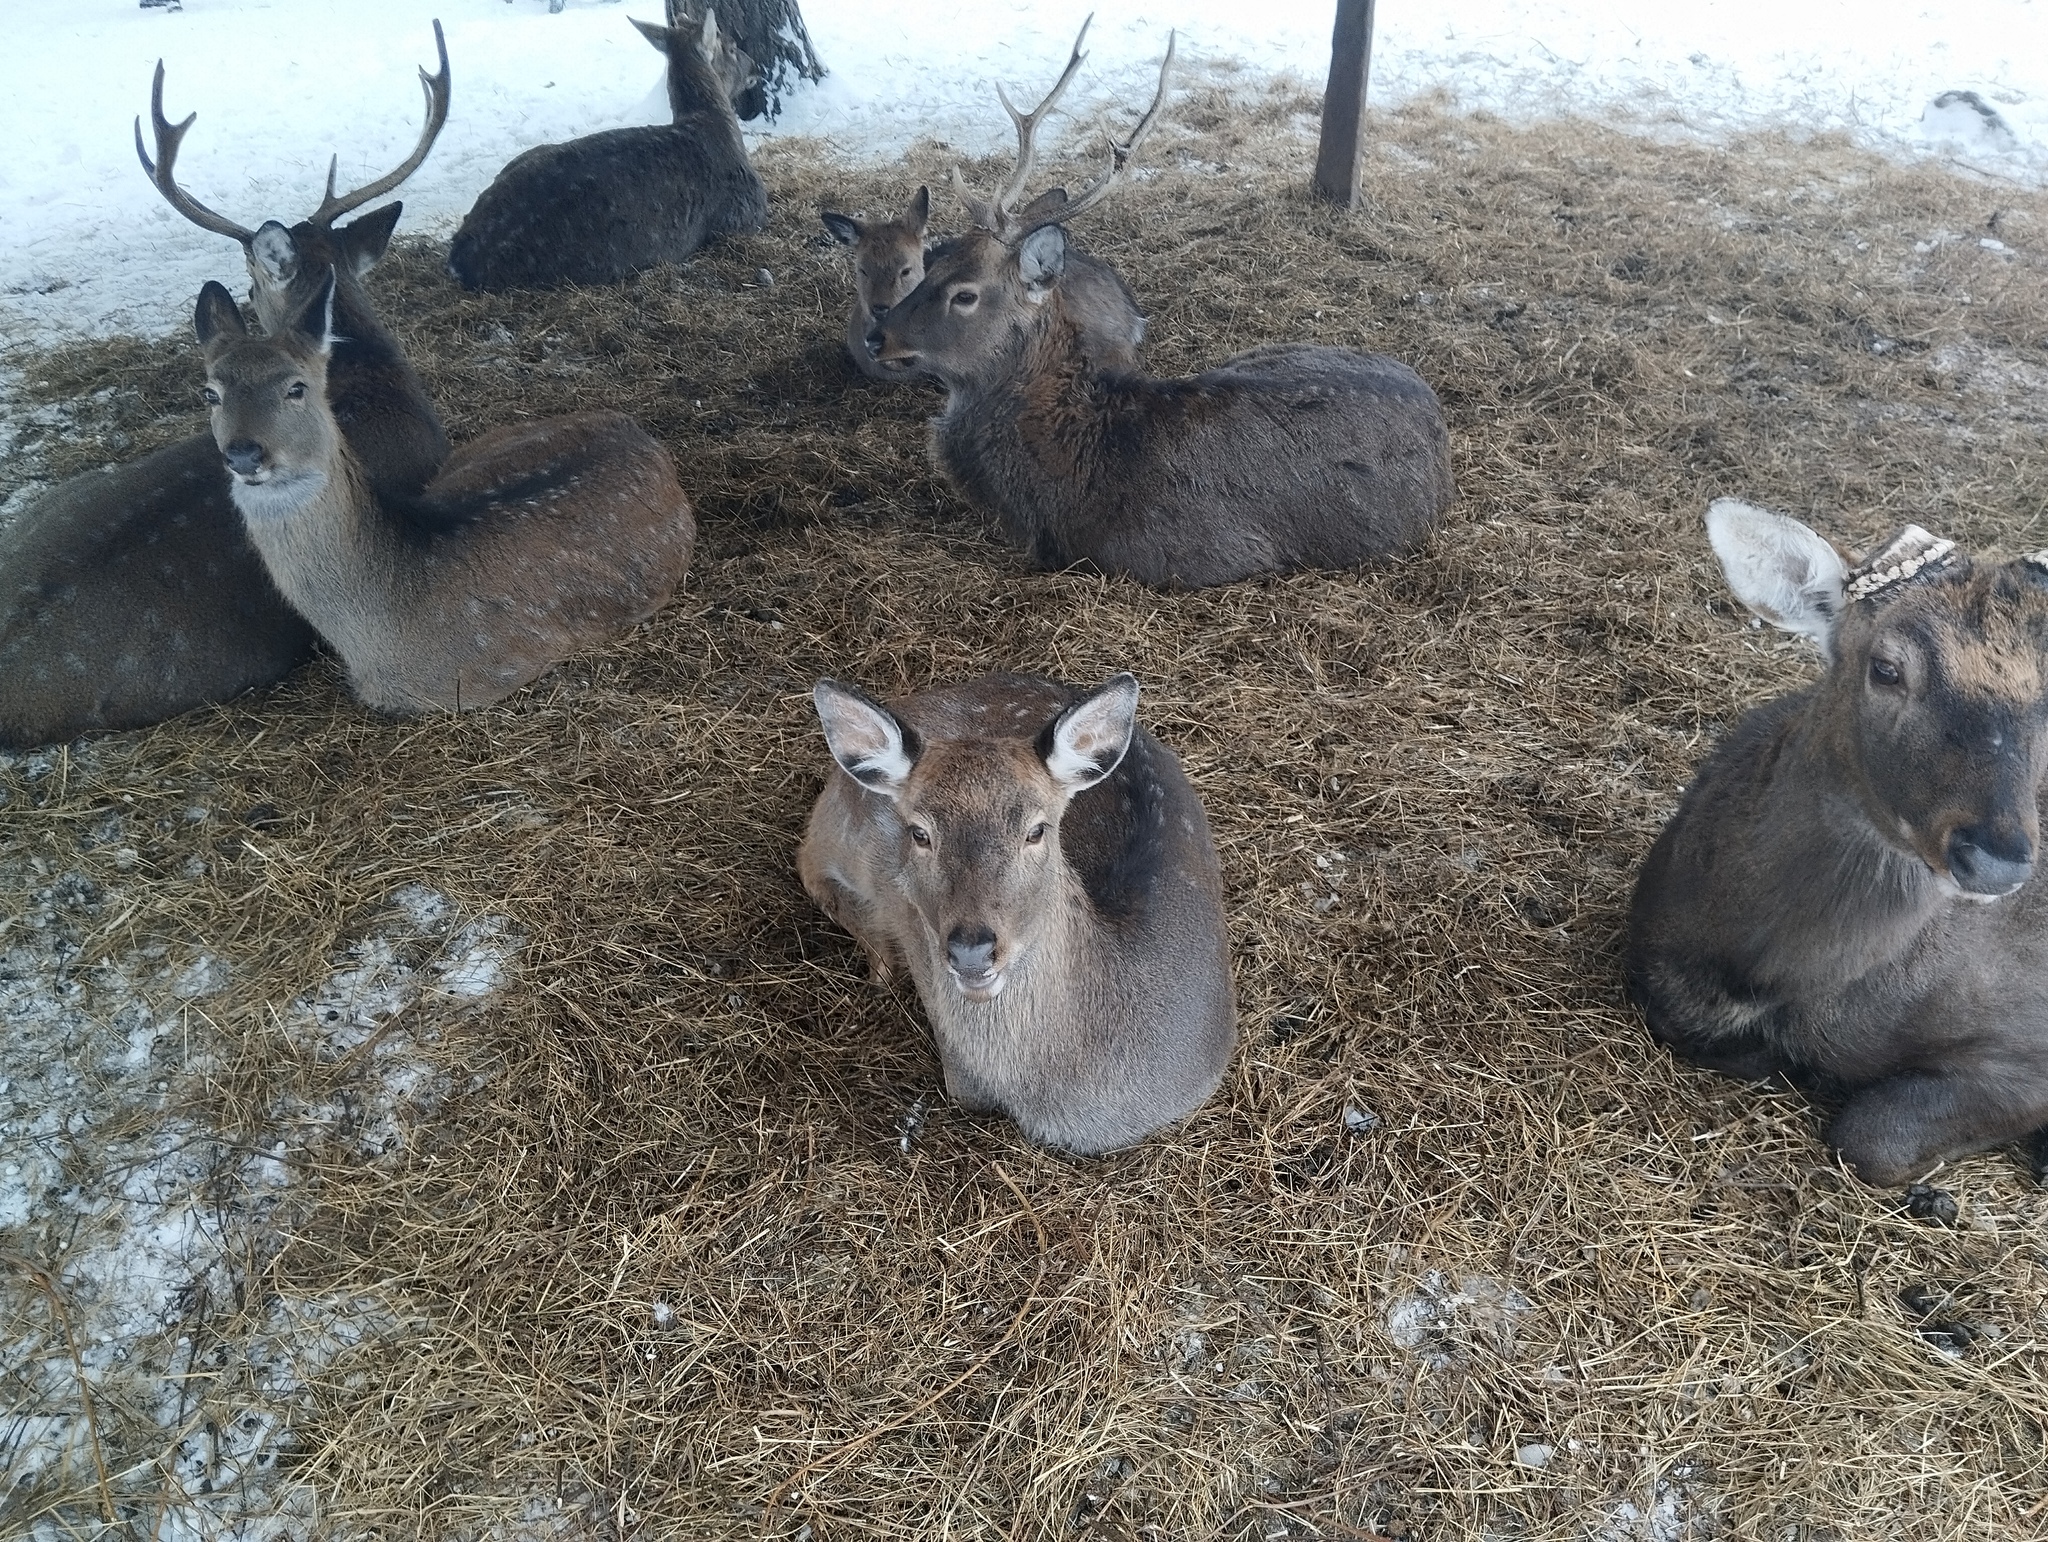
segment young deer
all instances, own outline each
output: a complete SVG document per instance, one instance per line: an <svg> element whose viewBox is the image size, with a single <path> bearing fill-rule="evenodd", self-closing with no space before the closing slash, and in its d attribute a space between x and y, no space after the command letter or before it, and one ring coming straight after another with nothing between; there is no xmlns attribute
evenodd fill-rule
<svg viewBox="0 0 2048 1542"><path fill-rule="evenodd" d="M324 390L334 334L332 281L272 337L252 337L224 288L209 283L199 297L195 322L204 351L214 439L232 475L231 495L274 583L344 659L356 693L371 707L400 713L482 706L497 701L577 650L597 644L655 612L686 571L695 530L669 454L623 415L596 412L502 428L456 450L418 497L401 505L378 500L336 420Z"/></svg>
<svg viewBox="0 0 2048 1542"><path fill-rule="evenodd" d="M697 35L637 21L633 24L667 57L672 124L618 129L527 150L507 164L466 215L451 245L448 267L453 277L467 288L487 290L610 283L661 262L679 263L722 233L759 230L766 219L766 192L749 162L728 89L714 64L734 52L721 49L715 14L708 6Z"/></svg>
<svg viewBox="0 0 2048 1542"><path fill-rule="evenodd" d="M1627 951L1627 980L1656 1037L1693 1062L1748 1080L1781 1074L1840 1104L1825 1137L1869 1183L1909 1183L1943 1160L2033 1135L2038 1167L2048 1124L2048 892L2034 882L2041 782L2048 771L2048 553L1981 565L1912 525L1853 568L1804 524L1726 499L1708 510L1709 536L1736 597L1769 623L1813 639L1829 663L1822 681L1749 712L1707 761L1649 855L1634 892Z"/></svg>
<svg viewBox="0 0 2048 1542"><path fill-rule="evenodd" d="M318 635L280 596L247 537L211 434L202 432L123 466L79 476L51 490L0 534L0 747L25 748L93 731L146 725L279 679L313 654ZM273 220L252 231L213 212L177 186L176 153L194 118L172 125L162 112L163 68L159 62L150 100L157 158L136 144L146 173L171 206L196 224L239 241L247 258L259 314L273 327L302 308L328 267L339 275L329 390L337 421L380 497L417 494L448 453L448 442L426 391L372 308L361 278L384 254L403 205L393 203L343 225L335 222L402 183L424 160L447 116L449 61L436 24L439 71L425 82L427 118L415 151L396 171L338 197L331 167L325 196L314 214L288 228Z"/></svg>
<svg viewBox="0 0 2048 1542"><path fill-rule="evenodd" d="M949 1094L968 1108L1002 1110L1035 1142L1089 1154L1125 1147L1199 1107L1216 1091L1232 1051L1235 1016L1218 860L1200 803L1173 754L1135 721L1138 683L1127 673L1088 693L1029 676L998 675L880 705L847 686L820 681L813 696L836 766L812 813L797 859L805 889L865 949L881 982L899 961L908 968L933 1029Z"/></svg>
<svg viewBox="0 0 2048 1542"><path fill-rule="evenodd" d="M995 514L1006 536L1049 568L1082 561L1153 584L1198 587L1299 568L1341 568L1406 552L1429 534L1454 498L1445 424L1435 394L1411 368L1389 358L1328 346L1269 344L1192 377L1168 380L1104 369L1091 359L1081 319L1066 294L1069 246L1058 223L970 233L935 255L917 289L887 314L877 357L885 365L930 371L948 388L947 408L933 423L933 457L966 498ZM1128 143L1112 143L1112 164L1060 217L1092 207L1120 183L1164 103L1168 71L1163 64L1158 94Z"/></svg>
<svg viewBox="0 0 2048 1542"><path fill-rule="evenodd" d="M829 210L821 213L821 221L836 241L850 248L856 299L848 319L845 342L848 357L865 377L887 383L900 383L907 372L886 369L873 357L879 322L888 309L913 290L923 276L929 209L929 189L921 185L900 214L886 221L863 221L847 214Z"/></svg>

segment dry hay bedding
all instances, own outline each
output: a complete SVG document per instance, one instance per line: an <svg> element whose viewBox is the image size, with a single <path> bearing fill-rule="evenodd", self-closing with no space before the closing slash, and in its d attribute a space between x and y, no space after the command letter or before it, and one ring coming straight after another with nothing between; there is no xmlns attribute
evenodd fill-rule
<svg viewBox="0 0 2048 1542"><path fill-rule="evenodd" d="M1741 708L1809 677L1808 660L1737 623L1698 531L1708 497L1740 492L1866 541L1904 516L2005 551L2042 545L2043 199L1813 141L1664 146L1576 123L1526 131L1424 105L1376 123L1370 212L1347 218L1302 197L1296 97L1241 111L1195 92L1164 165L1085 231L1151 308L1154 367L1184 370L1276 337L1362 345L1412 360L1447 402L1463 500L1434 547L1404 565L1171 596L1084 574L1041 575L990 541L925 463L930 392L863 389L837 364L844 259L814 225L817 206L893 208L908 178L771 146L772 229L615 290L479 297L453 291L424 243L386 264L375 291L462 438L508 418L602 404L630 410L675 449L706 534L688 589L649 626L490 711L412 724L372 718L323 665L265 696L66 755L56 775L4 770L10 845L119 889L125 879L78 836L108 808L172 809L196 787L249 826L152 838L119 938L201 939L236 969L202 1024L229 1048L204 1085L212 1117L253 1133L276 1085L327 1096L357 1068L290 1048L275 1014L385 897L412 880L513 917L528 939L517 983L487 1009L445 1023L438 1053L471 1076L382 1159L322 1161L309 1215L249 1291L377 1292L414 1326L322 1378L296 1461L341 1535L434 1535L517 1512L519 1493L571 1495L596 1531L635 1535L1258 1537L2024 1537L2043 1520L2043 1200L2006 1155L1951 1169L1963 1223L1935 1227L1831 1165L1800 1100L1677 1068L1648 1044L1617 983L1617 939L1631 870L1709 742ZM1000 666L1090 681L1128 667L1211 808L1229 887L1243 1042L1221 1094L1184 1128L1113 1159L1068 1161L946 1104L912 996L868 987L856 951L801 895L790 854L825 763L806 692L820 673L895 692ZM37 360L34 392L80 405L78 438L37 450L57 473L191 430L191 348L106 344Z"/></svg>

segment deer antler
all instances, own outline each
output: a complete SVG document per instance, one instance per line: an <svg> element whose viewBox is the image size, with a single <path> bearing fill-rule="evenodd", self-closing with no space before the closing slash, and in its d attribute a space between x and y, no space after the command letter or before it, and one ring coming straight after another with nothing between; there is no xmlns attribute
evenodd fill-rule
<svg viewBox="0 0 2048 1542"><path fill-rule="evenodd" d="M1128 139L1121 143L1105 129L1112 157L1111 165L1103 174L1067 201L1056 216L1064 222L1100 204L1124 178L1134 156L1155 128L1167 96L1170 72L1175 56L1177 32L1170 32L1168 48L1160 66L1158 86L1153 100Z"/></svg>
<svg viewBox="0 0 2048 1542"><path fill-rule="evenodd" d="M1077 35L1065 69L1048 94L1029 113L1019 114L999 83L996 92L1017 129L1018 151L1011 173L1001 189L990 200L979 199L970 192L957 165L952 169L954 189L976 227L1000 236L1008 234L1015 226L1015 205L1026 189L1035 163L1035 130L1060 98L1086 57L1081 49L1093 17L1090 12Z"/></svg>
<svg viewBox="0 0 2048 1542"><path fill-rule="evenodd" d="M331 157L323 201L308 221L318 228L330 228L333 221L399 186L422 164L446 121L451 97L450 67L441 25L437 18L433 21L439 64L437 74L430 76L422 67L419 72L426 104L426 117L418 144L408 158L393 171L338 198L333 187L339 156Z"/></svg>
<svg viewBox="0 0 2048 1542"><path fill-rule="evenodd" d="M247 247L254 241L255 232L207 208L175 183L174 162L184 136L196 120L196 111L174 126L166 119L162 104L165 69L160 58L154 76L150 111L158 154L154 162L145 148L139 115L135 122L135 147L144 170L165 200L188 220L206 230L231 237ZM439 72L431 77L423 68L419 72L426 98L426 121L419 142L410 157L396 171L338 198L334 193L334 182L338 157L331 159L323 201L309 222L326 229L334 220L401 184L423 161L447 119L451 90L450 66L440 21L433 22L439 60Z"/></svg>
<svg viewBox="0 0 2048 1542"><path fill-rule="evenodd" d="M174 126L167 120L162 107L165 67L160 58L155 71L151 99L151 116L158 158L153 163L143 143L140 116L135 119L135 147L143 168L165 200L186 219L206 230L231 237L247 247L254 240L254 232L205 207L177 185L174 176L174 163L183 137L196 120L196 111Z"/></svg>

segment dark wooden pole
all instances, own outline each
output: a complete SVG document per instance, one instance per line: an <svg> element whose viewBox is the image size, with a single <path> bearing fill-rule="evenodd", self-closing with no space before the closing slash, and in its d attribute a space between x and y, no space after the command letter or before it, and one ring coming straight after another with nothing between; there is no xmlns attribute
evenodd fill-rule
<svg viewBox="0 0 2048 1542"><path fill-rule="evenodd" d="M1321 133L1313 184L1317 195L1348 208L1355 206L1360 196L1363 158L1364 113L1374 15L1374 0L1338 0L1334 25L1331 63L1322 116Z"/></svg>

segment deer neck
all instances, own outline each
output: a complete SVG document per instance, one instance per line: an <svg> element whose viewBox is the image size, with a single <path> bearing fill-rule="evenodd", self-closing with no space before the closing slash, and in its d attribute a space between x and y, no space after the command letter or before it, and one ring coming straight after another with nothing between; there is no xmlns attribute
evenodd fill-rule
<svg viewBox="0 0 2048 1542"><path fill-rule="evenodd" d="M363 467L338 433L323 474L296 496L233 483L231 491L252 542L281 593L346 658L388 629L379 623L405 602L403 576L410 566L404 561L403 534L376 501Z"/></svg>
<svg viewBox="0 0 2048 1542"><path fill-rule="evenodd" d="M1852 980L1894 958L1950 904L1921 859L1901 850L1877 830L1857 789L1861 780L1856 764L1811 707L1787 720L1764 750L1744 828L1730 832L1744 892L1726 900L1742 907L1765 976L1800 977L1829 986Z"/></svg>
<svg viewBox="0 0 2048 1542"><path fill-rule="evenodd" d="M1056 290L1020 325L982 374L950 387L946 424L973 428L984 449L1013 464L1011 470L1035 481L1048 479L1063 484L1080 474L1091 457L1100 407L1097 372L1083 347L1080 329Z"/></svg>

